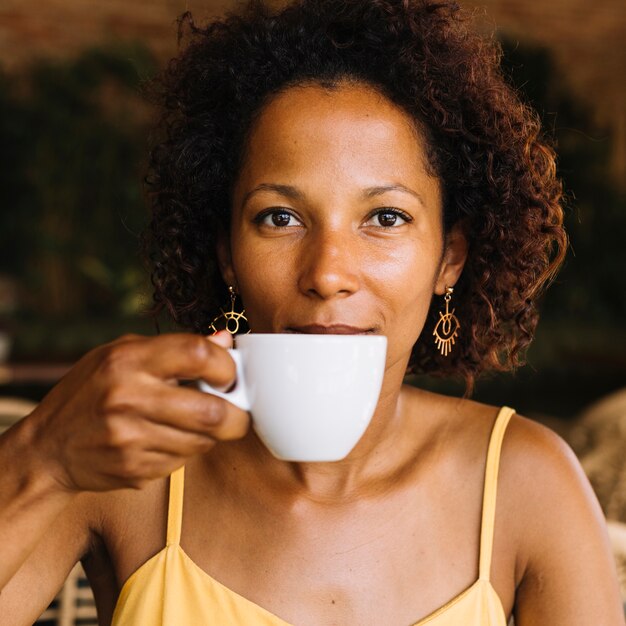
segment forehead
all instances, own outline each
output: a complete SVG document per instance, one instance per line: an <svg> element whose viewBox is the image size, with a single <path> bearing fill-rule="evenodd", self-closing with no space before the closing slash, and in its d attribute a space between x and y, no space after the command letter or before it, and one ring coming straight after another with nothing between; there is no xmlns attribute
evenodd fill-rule
<svg viewBox="0 0 626 626"><path fill-rule="evenodd" d="M276 177L315 184L317 189L328 184L365 187L375 184L399 183L419 188L420 193L429 194L435 201L440 199L439 180L427 174L426 144L410 116L379 92L365 85L342 84L334 89L313 85L292 87L274 97L262 110L251 131L238 187L276 181Z"/></svg>

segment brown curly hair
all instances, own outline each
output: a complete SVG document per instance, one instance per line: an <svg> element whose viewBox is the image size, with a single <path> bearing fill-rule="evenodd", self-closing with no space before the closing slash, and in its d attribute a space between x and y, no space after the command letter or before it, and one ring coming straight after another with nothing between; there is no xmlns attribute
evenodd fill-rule
<svg viewBox="0 0 626 626"><path fill-rule="evenodd" d="M537 299L564 259L568 240L563 228L562 185L556 175L555 152L541 133L538 115L524 103L502 74L500 43L471 30L471 16L448 0L297 0L280 9L272 9L260 0L252 0L237 12L198 27L189 12L179 18L179 36L189 39L185 48L151 84L163 113L160 126L164 134L152 151L147 182L153 217L143 237L154 288L153 316L166 309L179 326L202 334L228 297L216 263L215 240L219 228L229 229L231 192L240 168L248 135L256 116L270 97L293 85L314 82L335 85L345 79L371 85L408 113L426 138L430 170L441 179L444 192L443 222L446 233L459 220L471 246L466 264L455 289L454 301L463 329L451 354L444 358L435 348L432 334L442 302L434 298L424 328L409 360L409 372L464 377L468 396L478 374L487 370L509 370L523 363L524 354L533 337L538 320Z"/></svg>

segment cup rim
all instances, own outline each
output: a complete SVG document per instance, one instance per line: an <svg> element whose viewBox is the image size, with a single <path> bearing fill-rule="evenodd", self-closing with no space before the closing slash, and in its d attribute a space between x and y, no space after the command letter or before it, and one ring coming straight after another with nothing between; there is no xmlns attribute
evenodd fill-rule
<svg viewBox="0 0 626 626"><path fill-rule="evenodd" d="M370 341L374 340L387 343L387 338L385 335L369 334L324 334L302 333L248 333L234 337L235 342L247 342L253 340L263 341L280 337L281 340L292 341L301 341L308 342L322 339L325 341L339 342L354 341Z"/></svg>

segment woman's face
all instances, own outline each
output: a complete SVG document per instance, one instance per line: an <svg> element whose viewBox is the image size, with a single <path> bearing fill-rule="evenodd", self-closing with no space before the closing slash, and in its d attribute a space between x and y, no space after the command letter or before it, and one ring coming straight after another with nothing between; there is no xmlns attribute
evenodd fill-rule
<svg viewBox="0 0 626 626"><path fill-rule="evenodd" d="M409 116L372 88L345 84L332 92L317 86L293 87L275 97L263 110L253 128L244 165L234 188L230 242L221 239L218 249L222 273L226 283L235 286L241 296L252 332L276 333L281 332L364 332L388 336L388 366L408 359L423 326L434 293L443 294L447 285L455 285L466 255L465 240L455 228L444 255L441 184L427 173L424 141L417 134Z"/></svg>

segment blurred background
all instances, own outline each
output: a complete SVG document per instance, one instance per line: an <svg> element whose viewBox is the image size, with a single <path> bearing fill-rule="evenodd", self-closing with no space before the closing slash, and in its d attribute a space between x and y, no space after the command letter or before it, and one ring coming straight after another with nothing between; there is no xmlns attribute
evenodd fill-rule
<svg viewBox="0 0 626 626"><path fill-rule="evenodd" d="M142 313L151 300L149 281L138 254L138 234L146 222L142 181L154 112L141 96L140 85L177 52L175 17L189 8L200 22L236 5L235 1L193 0L40 0L35 4L4 0L0 4L0 399L14 398L13 413L23 413L42 397L75 360L91 348L127 332L155 334L154 324ZM572 242L566 264L542 303L542 320L526 366L513 373L479 380L474 399L513 406L521 413L547 423L565 436L579 455L609 518L626 522L626 92L626 2L618 0L502 0L461 3L476 10L480 28L495 33L505 47L504 70L523 95L540 113L547 133L555 139L559 157L558 168L567 192L566 225ZM461 385L418 378L408 381L461 395ZM622 526L615 541L623 547L623 583L626 595L626 526Z"/></svg>
<svg viewBox="0 0 626 626"><path fill-rule="evenodd" d="M103 0L86 3L79 0L41 0L35 5L5 0L0 5L0 351L2 394L14 393L37 400L65 368L90 348L126 332L154 333L154 325L141 313L151 299L148 280L137 251L137 236L146 221L142 179L153 112L142 98L139 86L177 52L175 18L188 7L200 21L236 5L232 0ZM467 8L476 8L480 27L497 35L504 45L506 73L542 116L546 131L556 139L560 172L568 192L567 226L572 241L566 265L544 300L539 332L528 356L528 365L512 375L490 377L478 383L475 398L489 402L511 404L523 413L569 419L594 400L622 387L626 380L626 167L626 4L621 0L597 0L592 9L586 0L488 0L478 4L466 1ZM449 383L418 381L458 393L462 388Z"/></svg>

